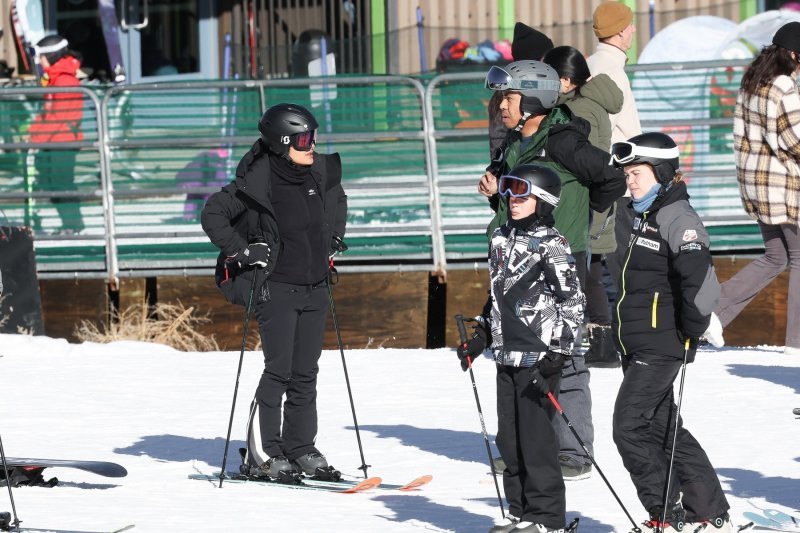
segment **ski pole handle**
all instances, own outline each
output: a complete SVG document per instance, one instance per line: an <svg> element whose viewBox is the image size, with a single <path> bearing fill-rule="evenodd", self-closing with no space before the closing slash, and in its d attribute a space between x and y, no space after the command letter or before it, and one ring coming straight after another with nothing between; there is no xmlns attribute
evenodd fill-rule
<svg viewBox="0 0 800 533"><path fill-rule="evenodd" d="M464 325L464 320L463 315L457 314L454 318L456 322L459 333L460 342L463 346L467 341L467 337L466 328Z"/></svg>

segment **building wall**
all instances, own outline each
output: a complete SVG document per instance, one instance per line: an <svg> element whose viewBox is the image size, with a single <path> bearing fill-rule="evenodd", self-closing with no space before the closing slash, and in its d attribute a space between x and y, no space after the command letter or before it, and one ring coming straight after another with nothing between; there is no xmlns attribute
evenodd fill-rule
<svg viewBox="0 0 800 533"><path fill-rule="evenodd" d="M387 30L390 35L390 52L395 54L389 62L392 73L416 73L420 71L420 49L417 36L416 5L420 5L424 17L425 35L424 43L428 68L433 68L441 44L448 38L459 38L475 44L486 39L498 40L499 1L477 0L466 2L459 0L422 0L413 3L406 0L387 0ZM544 32L558 45L571 45L590 55L596 42L592 29L592 13L602 0L529 0L515 2L514 20L523 22ZM654 28L656 33L678 19L700 15L713 15L739 22L740 4L738 0L660 0L654 3ZM650 40L649 0L636 0L635 19L638 50L642 50Z"/></svg>

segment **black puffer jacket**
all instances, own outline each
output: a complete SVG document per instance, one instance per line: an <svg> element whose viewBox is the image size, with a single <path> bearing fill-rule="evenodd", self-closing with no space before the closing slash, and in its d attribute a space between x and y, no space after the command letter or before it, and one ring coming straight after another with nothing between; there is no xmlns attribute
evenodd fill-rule
<svg viewBox="0 0 800 533"><path fill-rule="evenodd" d="M683 359L685 350L684 340L688 337L696 339L703 335L709 324L711 311L717 306L720 290L713 266L709 249L709 236L699 217L689 203L689 196L684 183L680 182L673 186L644 213L636 217L623 271L613 322L616 340L623 354L667 356Z"/></svg>
<svg viewBox="0 0 800 533"><path fill-rule="evenodd" d="M270 246L269 266L263 271L265 280L280 259L280 237L271 198L271 185L273 177L270 168L270 156L259 139L238 163L235 180L210 197L201 213L201 224L212 243L221 250L217 260L215 279L226 298L233 303L246 305L241 296L249 291L242 289L241 284L246 283L248 287L253 280L253 268L239 268L237 262L225 261L244 249L252 240L261 239ZM347 198L341 185L342 168L338 153L328 155L316 154L310 170L319 190L325 192L322 196L324 209L324 242L331 243L334 234L344 238L347 208Z"/></svg>

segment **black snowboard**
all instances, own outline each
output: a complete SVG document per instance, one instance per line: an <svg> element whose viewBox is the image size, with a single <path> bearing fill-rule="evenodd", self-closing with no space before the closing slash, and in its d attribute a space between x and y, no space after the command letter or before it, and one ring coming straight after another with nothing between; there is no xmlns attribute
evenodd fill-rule
<svg viewBox="0 0 800 533"><path fill-rule="evenodd" d="M46 469L55 467L79 469L106 477L125 477L128 473L123 466L112 462L50 459L18 458L10 457L6 459L9 479L5 479L7 475L0 464L0 486L9 484L13 487L22 486L55 486L58 482L57 477L46 481L41 473Z"/></svg>

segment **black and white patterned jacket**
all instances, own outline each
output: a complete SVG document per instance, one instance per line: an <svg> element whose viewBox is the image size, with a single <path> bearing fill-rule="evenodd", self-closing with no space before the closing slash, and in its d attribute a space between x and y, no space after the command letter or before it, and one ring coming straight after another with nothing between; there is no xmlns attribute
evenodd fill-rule
<svg viewBox="0 0 800 533"><path fill-rule="evenodd" d="M541 218L526 230L515 229L506 224L495 230L491 238L489 262L492 306L491 315L492 352L497 363L511 366L532 367L544 352L551 351L570 357L578 327L583 319L585 300L578 281L574 260L567 240L555 229L541 223Z"/></svg>

